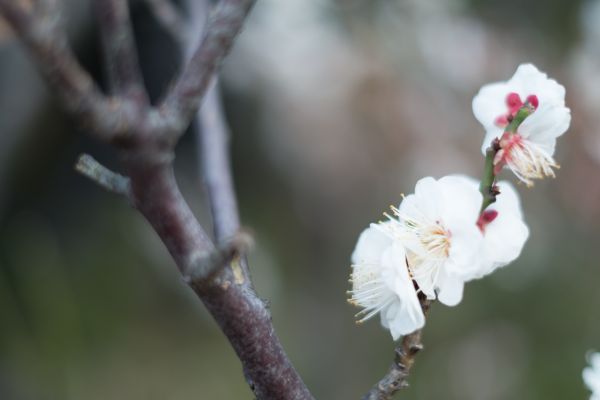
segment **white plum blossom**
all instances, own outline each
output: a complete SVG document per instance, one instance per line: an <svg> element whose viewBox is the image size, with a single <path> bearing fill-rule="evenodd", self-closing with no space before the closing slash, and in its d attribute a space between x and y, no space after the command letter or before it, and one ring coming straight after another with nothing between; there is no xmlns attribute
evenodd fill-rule
<svg viewBox="0 0 600 400"><path fill-rule="evenodd" d="M498 182L497 187L500 192L496 201L481 212L482 197L476 180L463 175L450 175L437 180L429 176L416 182L415 193L405 197L398 208L392 207L394 215L388 215L388 221L372 225L361 234L352 257L352 270L351 281L353 285L350 302L363 308L359 314L361 323L379 313L384 327L389 329L395 340L422 327L425 321L417 293L421 292L429 299L437 299L443 304L454 306L461 301L465 282L480 278L513 261L519 256L529 235L528 226L524 223L518 194L509 182Z"/></svg>
<svg viewBox="0 0 600 400"><path fill-rule="evenodd" d="M425 322L425 318L413 283L410 277L406 261L405 249L400 242L392 240L384 231L385 223L380 225L373 225L361 233L352 256L352 269L351 278L352 286L350 302L364 308L357 316L361 316L360 323L380 313L382 325L389 330L395 341L402 335L409 334L423 327Z"/></svg>
<svg viewBox="0 0 600 400"><path fill-rule="evenodd" d="M600 400L600 353L593 353L588 356L588 360L590 365L583 370L582 374L583 380L586 385L592 393L589 400Z"/></svg>
<svg viewBox="0 0 600 400"><path fill-rule="evenodd" d="M554 176L553 168L559 168L553 157L557 137L561 136L569 127L571 119L570 110L565 105L565 88L531 64L521 64L509 81L493 83L483 86L473 100L472 106L475 117L484 127L486 132L482 148L484 154L495 138L499 139L500 149L497 153L494 162L497 174L504 165L512 170L519 179L529 186L533 185L533 179L540 179L546 176ZM530 114L518 127L515 133L505 130L523 106L528 106Z"/></svg>
<svg viewBox="0 0 600 400"><path fill-rule="evenodd" d="M405 245L411 277L416 281L420 290L430 299L437 299L446 305L453 306L461 301L465 282L481 275L482 264L483 236L477 225L482 200L482 196L469 178L458 176L445 176L439 180L429 177L419 180L415 188L415 193L405 197L399 208L393 208L394 214L386 228L391 236Z"/></svg>

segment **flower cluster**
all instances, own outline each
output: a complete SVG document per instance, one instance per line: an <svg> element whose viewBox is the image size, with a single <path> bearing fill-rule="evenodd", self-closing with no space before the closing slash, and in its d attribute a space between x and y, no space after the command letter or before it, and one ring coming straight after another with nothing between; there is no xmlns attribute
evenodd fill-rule
<svg viewBox="0 0 600 400"><path fill-rule="evenodd" d="M496 182L496 175L506 166L529 187L534 179L555 175L553 169L558 167L553 158L556 138L565 132L570 122L570 110L564 106L564 88L531 65L520 65L514 76L508 81L484 86L473 100L473 112L486 131L483 148L486 159L485 173L481 183L464 175L449 175L437 180L429 176L418 181L413 194L404 197L399 207L392 207L386 221L373 224L361 234L351 258L352 262L350 302L363 308L357 315L360 323L380 313L382 325L390 331L394 340L423 327L425 320L419 297L438 301L449 306L457 305L462 300L464 283L480 278L513 261L518 257L529 235L529 230L523 219L519 197L513 186L507 182Z"/></svg>

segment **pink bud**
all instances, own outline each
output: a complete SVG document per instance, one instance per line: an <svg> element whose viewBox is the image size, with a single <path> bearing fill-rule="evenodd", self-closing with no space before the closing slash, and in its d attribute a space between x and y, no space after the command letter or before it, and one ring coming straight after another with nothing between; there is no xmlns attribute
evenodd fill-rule
<svg viewBox="0 0 600 400"><path fill-rule="evenodd" d="M536 109L537 109L539 105L539 101L537 96L535 95L529 95L526 99L526 101L530 104Z"/></svg>

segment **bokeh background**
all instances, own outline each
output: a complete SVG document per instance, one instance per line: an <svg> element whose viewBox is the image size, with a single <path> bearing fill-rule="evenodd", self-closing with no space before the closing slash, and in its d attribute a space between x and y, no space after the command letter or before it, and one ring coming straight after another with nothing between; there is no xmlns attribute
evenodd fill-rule
<svg viewBox="0 0 600 400"><path fill-rule="evenodd" d="M254 231L257 244L249 259L258 294L270 301L276 328L293 362L318 399L358 399L387 369L393 357L394 342L375 320L357 328L353 315L357 310L346 304L350 255L359 232L412 189L419 177L460 172L478 176L483 166L480 148L483 132L471 113L471 99L483 83L510 78L520 62L532 62L565 85L574 121L568 133L559 140L557 159L562 166L556 180L541 181L531 190L518 186L531 235L520 260L487 278L467 284L464 300L457 308L434 305L424 335L426 349L418 358L407 390L397 398L474 400L517 399L581 399L589 397L580 377L587 351L600 347L600 1L547 0L260 0L223 70L225 106L233 135L232 156L243 223ZM121 199L103 191L72 171L78 153L88 152L115 169L119 167L112 149L89 139L64 116L18 44L4 26L0 38L0 399L251 399L234 352L193 293L182 282L164 247L143 219ZM154 99L160 96L179 67L180 51L138 0L131 5L146 80ZM100 80L103 73L90 1L64 0L64 15L74 45L83 64ZM206 226L210 227L198 166L195 137L186 135L177 150L177 174L184 193Z"/></svg>

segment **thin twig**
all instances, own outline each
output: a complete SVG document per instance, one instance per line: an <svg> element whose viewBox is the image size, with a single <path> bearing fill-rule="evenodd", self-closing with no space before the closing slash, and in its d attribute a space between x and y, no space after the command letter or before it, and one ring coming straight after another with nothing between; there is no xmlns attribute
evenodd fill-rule
<svg viewBox="0 0 600 400"><path fill-rule="evenodd" d="M88 154L82 154L79 157L75 166L76 171L77 171L108 191L127 197L125 198L131 199L131 186L129 178L121 175L110 170L101 164Z"/></svg>
<svg viewBox="0 0 600 400"><path fill-rule="evenodd" d="M420 352L423 348L421 337L422 335L422 330L418 330L403 337L400 346L395 349L395 359L385 376L375 385L371 389L361 400L390 400L396 392L408 386L408 379L411 368L415 360L416 354ZM432 302L420 294L420 302L424 313L427 314Z"/></svg>
<svg viewBox="0 0 600 400"><path fill-rule="evenodd" d="M181 132L188 127L199 107L214 73L231 48L235 38L241 29L246 17L256 0L221 0L217 5L209 20L204 38L191 58L188 64L160 106L161 112L170 124L179 129L174 130Z"/></svg>
<svg viewBox="0 0 600 400"><path fill-rule="evenodd" d="M218 242L222 241L231 236L240 227L240 220L231 169L231 162L229 158L229 130L223 114L219 89L218 81L216 77L207 93L200 111L198 138L199 151L203 174L213 218L215 235Z"/></svg>
<svg viewBox="0 0 600 400"><path fill-rule="evenodd" d="M128 96L147 102L147 98L139 65L134 37L129 14L129 5L127 0L95 0L94 4L99 27L109 85L111 92Z"/></svg>

